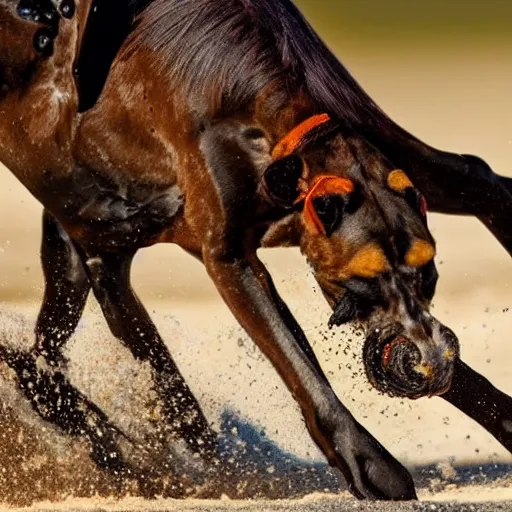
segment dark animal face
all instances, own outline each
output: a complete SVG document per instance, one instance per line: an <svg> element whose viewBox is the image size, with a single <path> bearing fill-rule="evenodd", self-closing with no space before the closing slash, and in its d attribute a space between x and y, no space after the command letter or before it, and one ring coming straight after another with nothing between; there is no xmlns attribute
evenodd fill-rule
<svg viewBox="0 0 512 512"><path fill-rule="evenodd" d="M425 200L403 171L394 169L373 150L357 139L344 140L340 137L331 143L328 149L314 150L302 156L293 154L274 163L266 172L265 183L270 197L283 206L294 207L300 212L301 234L301 248L312 267L322 291L333 310L330 324L335 326L355 321L365 329L367 336L364 349L364 358L367 374L373 385L388 393L412 398L443 393L450 386L454 360L458 354L458 342L454 334L430 314L429 305L434 295L438 277L435 264L435 243L427 227Z"/></svg>

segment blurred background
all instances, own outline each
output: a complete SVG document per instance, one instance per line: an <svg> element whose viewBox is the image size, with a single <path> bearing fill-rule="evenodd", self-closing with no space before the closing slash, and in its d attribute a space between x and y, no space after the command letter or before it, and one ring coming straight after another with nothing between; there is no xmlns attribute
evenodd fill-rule
<svg viewBox="0 0 512 512"><path fill-rule="evenodd" d="M296 0L300 8L325 41L377 103L399 124L426 142L443 150L480 155L498 172L512 177L512 0ZM141 251L135 259L133 282L213 422L222 408L231 407L253 423L262 426L277 443L303 457L319 457L318 452L309 439L297 409L270 365L262 358L224 306L200 264L173 247L158 246ZM340 332L336 341L324 336L328 312L298 251L294 249L261 251L283 295L305 329L334 386L359 419L402 461L417 465L446 460L453 462L510 461L510 455L489 435L438 398L407 402L385 398L371 389L359 370L360 341ZM463 358L507 393L512 393L511 365L512 361L512 260L486 230L474 219L430 215L429 222L438 243L437 264L441 275L433 312L461 337ZM42 277L38 261L41 207L6 170L0 173L0 298L2 307L27 319L22 335L29 341L42 292ZM106 351L116 355L120 346L106 335L103 322L92 300L88 322L71 349L94 399L102 403L104 383L93 371L107 360ZM102 334L88 327L102 324ZM89 373L84 369L88 362L95 361ZM112 379L107 366L102 374Z"/></svg>
<svg viewBox="0 0 512 512"><path fill-rule="evenodd" d="M467 44L504 41L510 43L512 4L507 0L296 0L296 4L300 7L310 20L320 28L326 37L336 43L363 38L376 41L384 38L387 43L421 45L428 42L433 52L436 42L451 44L463 43Z"/></svg>

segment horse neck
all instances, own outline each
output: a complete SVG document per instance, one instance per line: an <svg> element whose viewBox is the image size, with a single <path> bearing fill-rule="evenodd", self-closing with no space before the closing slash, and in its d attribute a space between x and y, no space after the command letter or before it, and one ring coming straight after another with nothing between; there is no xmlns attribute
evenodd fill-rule
<svg viewBox="0 0 512 512"><path fill-rule="evenodd" d="M319 113L314 101L308 94L301 90L284 87L277 87L271 83L256 99L254 107L254 116L256 123L260 125L265 131L269 139L272 148L287 134L303 121L312 116Z"/></svg>

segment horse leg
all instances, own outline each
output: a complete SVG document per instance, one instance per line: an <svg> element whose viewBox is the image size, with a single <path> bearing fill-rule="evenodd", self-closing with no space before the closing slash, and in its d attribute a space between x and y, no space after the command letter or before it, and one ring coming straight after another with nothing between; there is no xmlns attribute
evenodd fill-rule
<svg viewBox="0 0 512 512"><path fill-rule="evenodd" d="M412 499L416 497L413 481L406 469L374 438L355 419L348 410L337 398L316 360L310 357L312 351L300 327L281 305L270 276L262 263L255 257L249 260L218 252L210 247L203 252L206 269L216 285L223 298L241 325L269 359L300 406L309 432L330 463L343 473L351 491L356 497L370 499Z"/></svg>
<svg viewBox="0 0 512 512"><path fill-rule="evenodd" d="M36 335L36 343L30 353L23 353L5 348L1 349L3 359L15 371L19 387L41 418L58 426L67 434L75 436L85 436L91 443L91 456L100 466L116 470L125 468L115 440L117 431L109 422L105 414L85 396L73 386L58 368L62 358L61 350L75 330L81 316L90 288L88 279L80 259L72 242L57 221L45 211L43 217L43 232L41 252L43 270L45 279L45 292L35 331Z"/></svg>
<svg viewBox="0 0 512 512"><path fill-rule="evenodd" d="M82 315L85 304L91 287L86 273L80 258L73 244L66 233L54 218L46 212L43 215L43 233L41 251L41 259L45 283L45 290L42 307L39 313L35 329L36 339L36 345L34 349L34 355L41 354L51 366L58 366L62 359L62 348L74 332Z"/></svg>
<svg viewBox="0 0 512 512"><path fill-rule="evenodd" d="M489 432L508 450L512 453L512 398L508 396L496 388L486 379L473 370L460 360L456 363L453 383L449 391L441 397L456 407L477 422Z"/></svg>
<svg viewBox="0 0 512 512"><path fill-rule="evenodd" d="M403 169L426 198L430 211L454 215L464 215L475 216L483 223L512 257L512 179L500 175L494 172L486 162L476 156L446 152L429 146L395 125L391 128L365 134L370 141L389 158L393 165Z"/></svg>
<svg viewBox="0 0 512 512"><path fill-rule="evenodd" d="M101 253L85 259L88 274L96 297L101 307L112 333L128 347L136 359L149 362L154 372L156 389L162 400L166 419L173 433L183 439L194 452L209 457L215 453L216 443L216 435L210 428L200 406L183 378L151 319L130 285L130 270L134 253Z"/></svg>
<svg viewBox="0 0 512 512"><path fill-rule="evenodd" d="M212 123L201 136L199 145L205 164L186 168L184 185L189 195L186 212L188 226L193 226L194 239L200 243L202 260L209 275L223 299L239 323L274 367L302 411L306 426L312 438L330 463L342 472L352 493L359 498L399 500L416 498L414 483L410 474L353 416L335 394L319 364L304 333L276 291L271 276L257 254L259 243L255 221L256 205L254 200L258 179L258 170L251 151L242 137L236 138L245 128L245 124L229 121Z"/></svg>
<svg viewBox="0 0 512 512"><path fill-rule="evenodd" d="M512 180L494 173L486 163L478 158L466 155L453 155L432 150L432 168L426 167L418 179L422 192L426 193L431 210L441 213L476 216L489 230L512 257ZM507 450L512 451L512 398L497 389L486 379L460 360L456 364L451 389L441 397L446 400L482 426L498 440Z"/></svg>
<svg viewBox="0 0 512 512"><path fill-rule="evenodd" d="M433 165L433 169L421 178L425 183L424 187L427 191L427 198L431 211L443 213L462 215L472 215L479 219L512 257L512 191L511 180L495 173L486 162L477 157L469 155L456 155L434 151L433 156L439 155L437 165Z"/></svg>

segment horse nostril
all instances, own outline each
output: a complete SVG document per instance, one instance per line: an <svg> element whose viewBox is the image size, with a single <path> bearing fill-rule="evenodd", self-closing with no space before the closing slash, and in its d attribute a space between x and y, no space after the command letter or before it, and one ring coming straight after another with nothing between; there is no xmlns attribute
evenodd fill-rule
<svg viewBox="0 0 512 512"><path fill-rule="evenodd" d="M443 394L450 388L453 375L455 362L459 354L459 346L457 338L454 333L442 325L433 340L422 337L417 339L404 336L402 326L396 325L383 331L373 330L366 339L363 350L364 367L368 378L372 385L380 391L393 396L399 396L414 399L426 396L431 396Z"/></svg>
<svg viewBox="0 0 512 512"><path fill-rule="evenodd" d="M372 385L381 391L393 396L401 396L413 398L429 394L429 383L434 372L433 368L422 364L422 353L416 344L406 337L394 335L380 340L374 340L368 339L365 344L363 357L366 373Z"/></svg>
<svg viewBox="0 0 512 512"><path fill-rule="evenodd" d="M385 371L389 373L392 381L396 384L403 385L407 383L408 387L415 388L423 383L424 379L422 373L418 374L417 369L421 362L422 357L420 351L415 343L405 338L400 336L384 346L382 352L382 365Z"/></svg>
<svg viewBox="0 0 512 512"><path fill-rule="evenodd" d="M404 344L405 345L410 342L406 338L402 336L398 336L390 342L385 344L382 353L382 363L385 369L388 367L393 357L395 348L398 348L398 351L403 353ZM400 347L397 346L400 345Z"/></svg>

